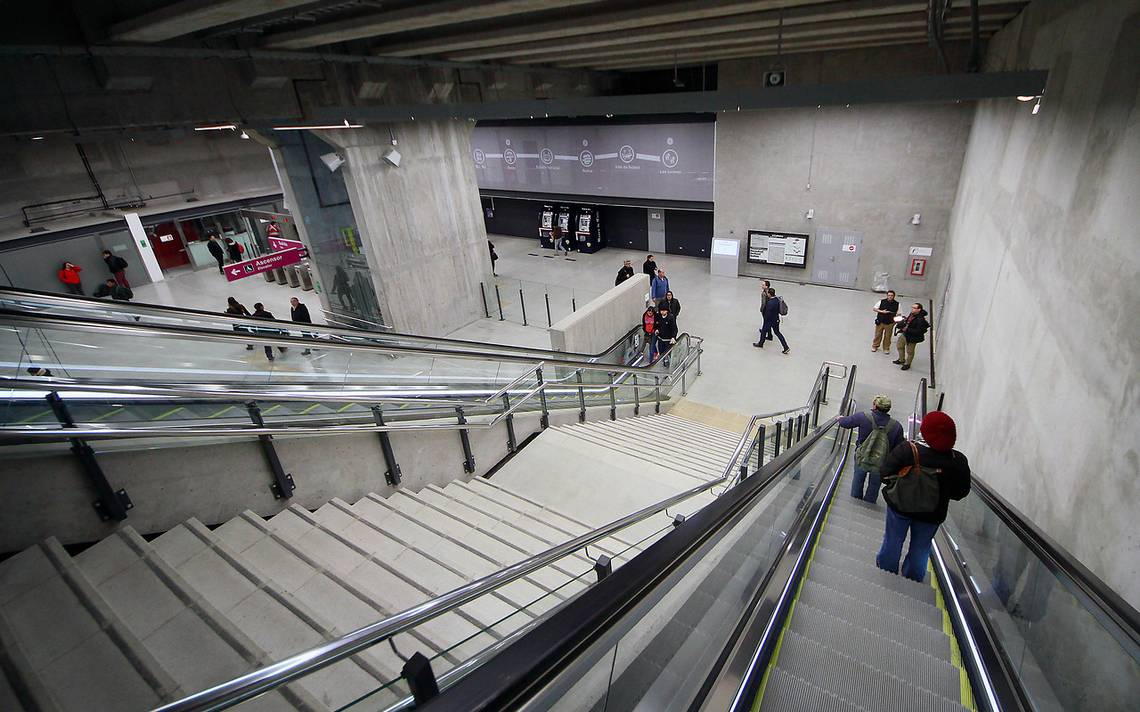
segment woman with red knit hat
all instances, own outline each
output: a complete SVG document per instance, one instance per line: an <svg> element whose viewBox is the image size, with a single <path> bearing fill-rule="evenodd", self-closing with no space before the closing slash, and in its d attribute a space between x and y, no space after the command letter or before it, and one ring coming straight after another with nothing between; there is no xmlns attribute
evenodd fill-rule
<svg viewBox="0 0 1140 712"><path fill-rule="evenodd" d="M910 544L901 572L903 576L922 583L925 576L933 537L941 523L946 519L949 500L962 500L969 492L971 484L968 460L963 454L953 449L956 439L955 422L944 412L932 411L923 418L920 429L923 442L904 442L887 454L880 469L887 506L884 539L875 561L879 568L898 574L903 544L909 530ZM914 485L920 479L926 484L917 490ZM901 477L899 472L909 468ZM904 483L903 478L913 478Z"/></svg>

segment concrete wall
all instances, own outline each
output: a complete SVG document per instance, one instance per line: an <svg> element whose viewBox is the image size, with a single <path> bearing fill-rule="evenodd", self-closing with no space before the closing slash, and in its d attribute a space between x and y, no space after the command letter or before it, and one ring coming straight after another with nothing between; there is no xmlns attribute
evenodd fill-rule
<svg viewBox="0 0 1140 712"><path fill-rule="evenodd" d="M939 335L939 380L945 384L948 410L958 419L959 443L976 472L1130 602L1140 608L1140 540L1135 523L1140 496L1140 380L1140 329L1135 318L1140 302L1140 113L1137 106L1140 60L1140 0L1038 0L990 42L986 70L1048 68L1051 74L1039 115L1015 99L985 101L977 106L960 187L951 217L949 262L940 277L939 297L948 282Z"/></svg>
<svg viewBox="0 0 1140 712"><path fill-rule="evenodd" d="M738 237L746 243L740 259L740 274L810 282L816 247L815 231L819 226L863 232L856 287L870 290L875 272L889 272L891 287L909 295L928 295L932 290L927 278L907 277L909 245L934 247L928 271L944 257L949 219L973 114L972 104L880 105L719 113L717 119L714 236ZM894 47L819 54L792 55L783 60L791 84L816 84L942 72L936 53L928 47ZM806 269L747 263L748 229L797 232L810 234ZM756 87L772 60L763 58L720 63L718 80L722 89ZM951 67L961 72L967 51L958 43L947 48ZM913 213L921 213L921 225L911 225ZM804 217L812 208L814 219Z"/></svg>
<svg viewBox="0 0 1140 712"><path fill-rule="evenodd" d="M471 122L462 121L398 123L388 127L326 132L322 137L340 147L348 163L342 168L355 216L364 238L378 302L387 322L401 332L441 336L483 316L479 285L491 272L485 227L470 149ZM389 165L381 156L390 149L393 134L402 157L399 168Z"/></svg>
<svg viewBox="0 0 1140 712"><path fill-rule="evenodd" d="M235 132L199 132L179 137L125 139L83 143L91 168L108 201L135 200L153 201L164 196L201 199L234 194L245 195L276 192L279 188L267 148L251 140L242 140ZM4 141L0 150L0 234L23 229L21 206L68 198L95 195L95 189L88 177L74 142L67 137L48 137L41 141Z"/></svg>
<svg viewBox="0 0 1140 712"><path fill-rule="evenodd" d="M600 353L622 338L640 319L646 308L646 296L649 291L649 277L644 274L635 274L632 278L608 290L573 313L557 322L549 329L552 348L559 351L594 354Z"/></svg>

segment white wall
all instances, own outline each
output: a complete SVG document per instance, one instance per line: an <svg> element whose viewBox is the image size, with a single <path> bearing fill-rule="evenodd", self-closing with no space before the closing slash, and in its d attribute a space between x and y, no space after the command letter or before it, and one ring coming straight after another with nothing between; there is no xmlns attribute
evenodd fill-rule
<svg viewBox="0 0 1140 712"><path fill-rule="evenodd" d="M1140 60L1140 0L1037 0L990 42L986 70L1049 69L1050 77L1040 113L1012 99L984 101L977 107L960 185L950 224L950 259L939 280L949 284L939 335L939 378L947 393L947 408L958 421L959 445L981 476L1136 607L1140 607L1140 534L1136 524L1140 499L1140 383L1138 379L1140 276L1140 113L1137 109Z"/></svg>

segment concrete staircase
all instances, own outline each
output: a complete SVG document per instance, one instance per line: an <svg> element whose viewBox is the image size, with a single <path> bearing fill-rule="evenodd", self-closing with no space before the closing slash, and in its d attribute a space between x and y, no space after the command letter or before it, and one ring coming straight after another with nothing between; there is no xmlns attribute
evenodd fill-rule
<svg viewBox="0 0 1140 712"><path fill-rule="evenodd" d="M382 496L370 494L352 504L335 498L313 512L294 505L267 520L249 511L212 530L194 518L148 542L128 525L73 558L52 538L0 563L0 710L140 710L178 699L404 610L665 497L720 475L739 436L668 415L549 429L488 480L480 479ZM430 657L438 675L572 597L595 580L592 558L576 553L394 638L395 647L405 656L418 651ZM378 645L243 705L243 709L332 710L365 697L369 708L382 709L409 693L398 677L403 662L390 645ZM618 567L672 527L670 517L662 514L590 546L589 556L610 555ZM706 494L668 513L695 511L712 497Z"/></svg>

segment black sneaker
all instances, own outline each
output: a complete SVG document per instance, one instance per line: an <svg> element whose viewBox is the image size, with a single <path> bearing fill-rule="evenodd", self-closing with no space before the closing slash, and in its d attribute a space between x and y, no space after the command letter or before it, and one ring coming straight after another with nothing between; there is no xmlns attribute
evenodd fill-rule
<svg viewBox="0 0 1140 712"><path fill-rule="evenodd" d="M903 361L897 359L892 361L893 364L899 365L903 364Z"/></svg>
<svg viewBox="0 0 1140 712"><path fill-rule="evenodd" d="M752 344L755 347L759 348L763 348L763 342L756 342Z"/></svg>
<svg viewBox="0 0 1140 712"><path fill-rule="evenodd" d="M903 364L905 365L902 365L900 370L905 371L910 369L912 367L909 365Z"/></svg>
<svg viewBox="0 0 1140 712"><path fill-rule="evenodd" d="M789 348L786 348L781 352L786 355L790 352L790 346Z"/></svg>

